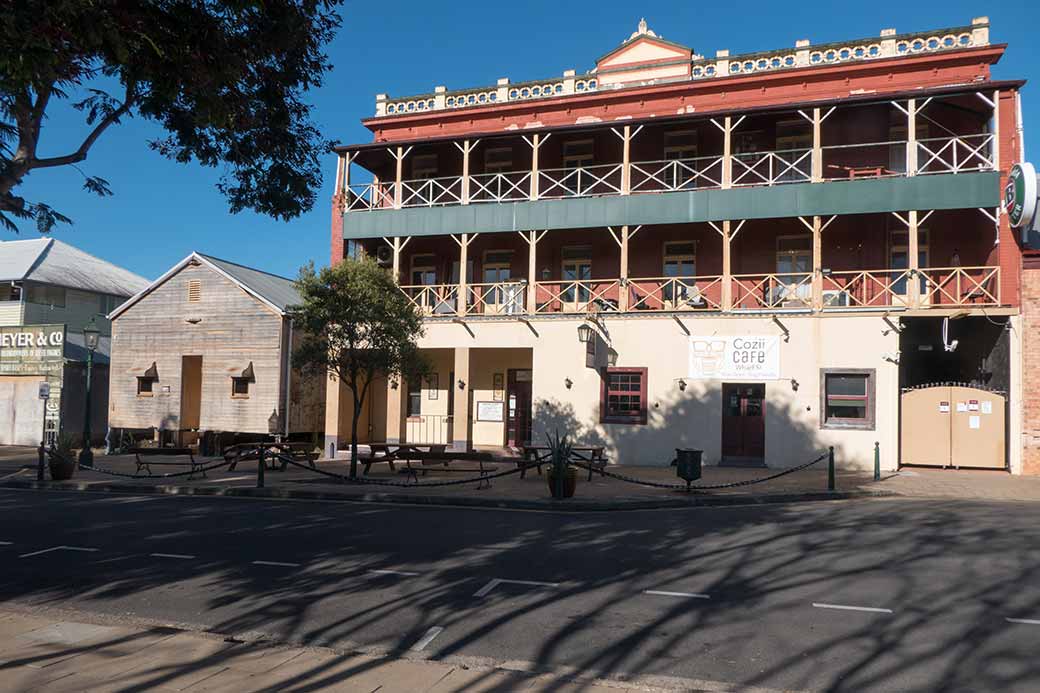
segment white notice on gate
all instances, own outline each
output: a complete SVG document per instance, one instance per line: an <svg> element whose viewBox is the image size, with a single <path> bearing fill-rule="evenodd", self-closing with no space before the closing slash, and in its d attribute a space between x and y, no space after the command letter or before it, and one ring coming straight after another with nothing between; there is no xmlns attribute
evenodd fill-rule
<svg viewBox="0 0 1040 693"><path fill-rule="evenodd" d="M976 415L970 415L969 418L969 429L980 429L980 416Z"/></svg>
<svg viewBox="0 0 1040 693"><path fill-rule="evenodd" d="M993 409L993 405L992 401L983 400L981 404L981 410L982 414L992 414Z"/></svg>
<svg viewBox="0 0 1040 693"><path fill-rule="evenodd" d="M957 413L958 412L967 412L968 410L967 403L965 402L958 402L956 406Z"/></svg>
<svg viewBox="0 0 1040 693"><path fill-rule="evenodd" d="M747 380L751 381L776 380L780 378L780 337L773 336L690 336L689 341L689 377L695 379Z"/></svg>

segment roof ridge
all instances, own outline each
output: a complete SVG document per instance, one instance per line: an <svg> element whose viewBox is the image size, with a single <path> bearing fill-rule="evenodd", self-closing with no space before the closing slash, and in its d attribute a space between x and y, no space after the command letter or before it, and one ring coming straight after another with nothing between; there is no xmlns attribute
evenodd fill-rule
<svg viewBox="0 0 1040 693"><path fill-rule="evenodd" d="M224 263L255 272L294 283L296 280L278 274L239 263L198 252L195 253L202 257L211 260Z"/></svg>

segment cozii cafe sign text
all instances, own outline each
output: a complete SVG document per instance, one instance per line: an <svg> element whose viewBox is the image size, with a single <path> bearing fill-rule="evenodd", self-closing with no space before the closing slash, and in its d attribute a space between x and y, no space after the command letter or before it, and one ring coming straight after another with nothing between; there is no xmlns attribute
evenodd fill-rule
<svg viewBox="0 0 1040 693"><path fill-rule="evenodd" d="M780 378L780 338L776 336L694 336L689 338L689 377L695 379L758 380L776 380Z"/></svg>

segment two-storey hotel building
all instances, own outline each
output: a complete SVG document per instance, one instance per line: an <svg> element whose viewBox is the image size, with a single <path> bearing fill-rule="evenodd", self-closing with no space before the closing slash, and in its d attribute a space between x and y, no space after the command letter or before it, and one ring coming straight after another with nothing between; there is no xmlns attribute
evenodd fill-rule
<svg viewBox="0 0 1040 693"><path fill-rule="evenodd" d="M373 141L339 147L332 221L332 263L359 252L376 258L393 272L406 296L427 316L420 344L433 363L433 376L421 383L379 383L365 408L361 441L448 442L460 447L521 445L556 430L606 446L612 463L668 464L678 446L703 449L707 463L793 466L832 444L841 463L869 467L877 450L884 469L912 461L901 457L902 393L933 383L963 382L1007 397L1006 440L1016 440L1021 428L1019 294L1023 250L1001 207L1002 178L1021 155L1020 81L994 81L990 72L1007 47L990 41L986 17L966 25L911 34L885 28L875 37L818 46L804 39L792 47L738 56L718 49L712 58L656 34L645 23L585 73L522 83L512 82L398 98L377 95L375 116L364 120ZM331 387L327 402L326 443L344 447L350 438L350 391ZM1016 471L1021 453L1009 444L1002 465Z"/></svg>

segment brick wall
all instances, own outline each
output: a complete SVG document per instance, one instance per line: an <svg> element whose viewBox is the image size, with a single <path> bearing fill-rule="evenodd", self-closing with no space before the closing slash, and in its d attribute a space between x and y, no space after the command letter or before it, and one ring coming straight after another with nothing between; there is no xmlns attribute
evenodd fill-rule
<svg viewBox="0 0 1040 693"><path fill-rule="evenodd" d="M331 240L330 265L333 266L339 263L344 257L343 220L343 204L342 199L338 196L334 196L332 203L331 226Z"/></svg>
<svg viewBox="0 0 1040 693"><path fill-rule="evenodd" d="M1040 475L1040 252L1024 256L1021 288L1023 324L1023 474Z"/></svg>

